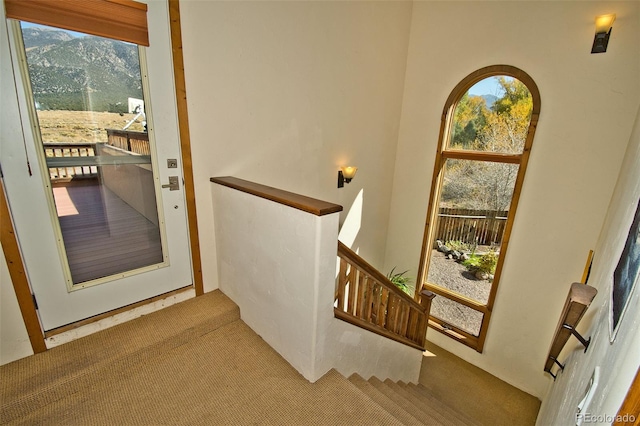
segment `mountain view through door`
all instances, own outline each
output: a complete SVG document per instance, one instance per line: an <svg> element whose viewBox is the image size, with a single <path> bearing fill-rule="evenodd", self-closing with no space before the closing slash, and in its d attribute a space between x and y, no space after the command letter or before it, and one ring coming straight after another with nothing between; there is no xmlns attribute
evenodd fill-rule
<svg viewBox="0 0 640 426"><path fill-rule="evenodd" d="M37 120L62 240L60 244L69 269L68 285L71 289L85 286L94 281L163 262L162 224L159 215L151 157L152 149L147 130L140 59L137 46L129 43L38 25L22 23L21 27Z"/></svg>

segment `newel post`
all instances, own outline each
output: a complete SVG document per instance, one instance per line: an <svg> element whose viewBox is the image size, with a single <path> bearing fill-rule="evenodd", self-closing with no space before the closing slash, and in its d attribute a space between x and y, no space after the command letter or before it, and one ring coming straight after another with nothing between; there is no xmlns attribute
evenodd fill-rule
<svg viewBox="0 0 640 426"><path fill-rule="evenodd" d="M424 289L420 292L420 304L425 308L425 312L428 318L429 314L430 316L430 312L431 304L433 299L436 295L432 292Z"/></svg>
<svg viewBox="0 0 640 426"><path fill-rule="evenodd" d="M430 313L430 310L433 298L436 296L433 292L423 289L420 293L420 305L425 308L425 314L424 318L420 322L420 334L419 334L421 342L420 343L423 348L426 342L426 334L428 325L428 321Z"/></svg>

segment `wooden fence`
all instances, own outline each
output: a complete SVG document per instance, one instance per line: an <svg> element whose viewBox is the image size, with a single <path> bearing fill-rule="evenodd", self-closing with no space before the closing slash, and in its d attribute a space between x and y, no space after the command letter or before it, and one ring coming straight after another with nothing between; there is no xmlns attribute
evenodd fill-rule
<svg viewBox="0 0 640 426"><path fill-rule="evenodd" d="M475 243L479 245L498 245L501 243L508 214L508 211L475 210L467 209L441 208L438 215L438 221L436 235L436 239L444 242L449 241L461 241L465 243Z"/></svg>

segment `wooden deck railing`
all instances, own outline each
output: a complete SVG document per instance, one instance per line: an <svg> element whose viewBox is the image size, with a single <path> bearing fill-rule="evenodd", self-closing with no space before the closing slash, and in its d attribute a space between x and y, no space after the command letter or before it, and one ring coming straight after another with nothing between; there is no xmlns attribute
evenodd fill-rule
<svg viewBox="0 0 640 426"><path fill-rule="evenodd" d="M438 224L436 232L436 239L444 241L461 241L467 243L475 243L479 245L497 245L501 243L502 237L506 223L508 211L475 210L467 209L441 208L438 214Z"/></svg>
<svg viewBox="0 0 640 426"><path fill-rule="evenodd" d="M107 129L107 142L47 142L43 143L45 154L50 176L52 182L57 182L80 178L94 178L98 176L98 166L112 164L147 164L151 163L149 137L147 133L143 132ZM98 145L110 146L131 154L128 158L121 156L114 158L99 155Z"/></svg>
<svg viewBox="0 0 640 426"><path fill-rule="evenodd" d="M82 157L94 157L96 150L96 143L89 142L85 143L53 142L48 142L43 144L47 162L50 166L49 171L51 182L66 180L73 178L92 178L97 177L97 166L85 165L67 165L56 159L68 159ZM54 166L54 162L58 162L58 166Z"/></svg>
<svg viewBox="0 0 640 426"><path fill-rule="evenodd" d="M421 302L419 303L395 286L390 280L342 243L338 241L338 256L340 260L340 264L334 310L335 317L383 336L418 349L424 350L431 301L435 295L425 290L421 295Z"/></svg>
<svg viewBox="0 0 640 426"><path fill-rule="evenodd" d="M143 155L150 155L149 135L145 132L131 131L126 130L106 129L108 137L108 145L114 146L124 150Z"/></svg>

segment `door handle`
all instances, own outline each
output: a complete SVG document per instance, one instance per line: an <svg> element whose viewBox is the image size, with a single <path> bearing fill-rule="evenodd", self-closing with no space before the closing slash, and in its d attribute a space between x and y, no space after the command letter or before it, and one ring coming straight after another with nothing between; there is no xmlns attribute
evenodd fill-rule
<svg viewBox="0 0 640 426"><path fill-rule="evenodd" d="M167 188L171 191L179 190L179 183L178 176L169 176L168 179L169 179L169 183L168 184L164 184L163 183L162 188Z"/></svg>

